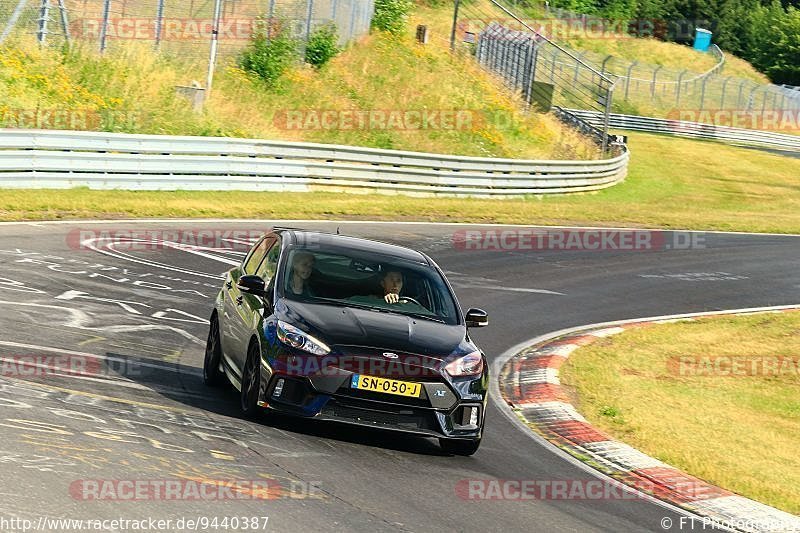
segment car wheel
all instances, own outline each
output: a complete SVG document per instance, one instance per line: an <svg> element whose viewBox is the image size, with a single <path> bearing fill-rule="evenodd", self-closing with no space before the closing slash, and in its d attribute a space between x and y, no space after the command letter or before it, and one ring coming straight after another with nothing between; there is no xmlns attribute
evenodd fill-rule
<svg viewBox="0 0 800 533"><path fill-rule="evenodd" d="M452 439L440 438L439 440L441 449L446 452L454 455L465 456L470 456L477 452L481 442L481 438L468 440L466 439Z"/></svg>
<svg viewBox="0 0 800 533"><path fill-rule="evenodd" d="M206 385L211 386L218 386L223 384L226 379L224 373L220 368L222 354L219 331L219 324L216 314L210 320L209 334L207 339L203 371L203 378Z"/></svg>
<svg viewBox="0 0 800 533"><path fill-rule="evenodd" d="M260 386L260 379L261 375L259 362L260 356L258 345L254 343L250 347L245 365L242 373L241 402L241 407L242 411L246 416L251 417L255 415L259 409L257 404Z"/></svg>

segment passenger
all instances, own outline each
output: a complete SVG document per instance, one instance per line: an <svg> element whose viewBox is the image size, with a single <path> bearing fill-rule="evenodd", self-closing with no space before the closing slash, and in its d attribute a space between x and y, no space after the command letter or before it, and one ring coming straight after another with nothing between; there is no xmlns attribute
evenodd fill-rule
<svg viewBox="0 0 800 533"><path fill-rule="evenodd" d="M315 257L312 253L303 251L294 253L287 290L290 295L306 297L313 297L314 295L309 285L308 281L313 271L313 267L315 262Z"/></svg>

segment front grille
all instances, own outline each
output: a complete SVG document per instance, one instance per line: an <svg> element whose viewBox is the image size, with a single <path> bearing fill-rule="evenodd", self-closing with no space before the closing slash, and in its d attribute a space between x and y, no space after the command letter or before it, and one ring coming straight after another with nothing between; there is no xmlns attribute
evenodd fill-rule
<svg viewBox="0 0 800 533"><path fill-rule="evenodd" d="M338 398L331 398L321 413L330 416L357 421L406 429L421 430L434 429L433 414L415 409L392 408L391 406L383 406L379 409L368 406L357 405Z"/></svg>

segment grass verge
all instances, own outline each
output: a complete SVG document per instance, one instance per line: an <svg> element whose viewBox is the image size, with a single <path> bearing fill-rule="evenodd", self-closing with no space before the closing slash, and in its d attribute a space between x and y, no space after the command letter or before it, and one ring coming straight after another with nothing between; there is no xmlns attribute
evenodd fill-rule
<svg viewBox="0 0 800 533"><path fill-rule="evenodd" d="M795 514L800 513L800 464L796 459L800 436L800 312L714 318L644 327L603 339L573 353L560 372L561 382L577 392L579 411L593 424L630 445L669 464L724 488ZM773 367L767 365L778 357L785 358ZM732 365L746 357L741 367Z"/></svg>
<svg viewBox="0 0 800 533"><path fill-rule="evenodd" d="M632 156L629 176L624 183L596 193L497 200L442 198L415 198L400 196L323 193L169 192L150 192L70 190L0 190L0 219L7 220L119 217L369 218L376 219L496 223L616 225L674 228L787 233L800 233L800 185L797 181L798 160L709 142L631 132L629 139Z"/></svg>
<svg viewBox="0 0 800 533"><path fill-rule="evenodd" d="M79 129L158 134L245 137L317 142L478 156L547 159L595 159L600 153L593 142L548 114L525 113L520 102L469 58L451 54L447 45L418 45L410 31L397 37L379 32L360 39L320 69L298 63L269 87L237 67L233 58L221 59L215 79L213 96L200 114L193 112L188 100L176 94L175 86L188 85L199 69L192 59L153 53L150 44L117 42L103 57L84 46L65 51L39 47L33 38L17 36L0 46L0 127ZM62 125L53 119L41 124L40 116L66 115ZM408 111L417 114L406 119Z"/></svg>

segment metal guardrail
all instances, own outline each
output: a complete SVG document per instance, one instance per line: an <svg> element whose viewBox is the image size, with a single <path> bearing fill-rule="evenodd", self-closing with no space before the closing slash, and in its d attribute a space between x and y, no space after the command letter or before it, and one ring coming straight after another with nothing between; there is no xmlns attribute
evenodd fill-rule
<svg viewBox="0 0 800 533"><path fill-rule="evenodd" d="M0 129L0 188L67 188L84 186L95 189L293 191L328 190L423 195L506 196L576 192L602 189L620 182L626 175L629 156L626 146L616 146L618 154L610 159L577 161L520 160L457 156L309 143L224 138L186 137L44 130Z"/></svg>
<svg viewBox="0 0 800 533"><path fill-rule="evenodd" d="M610 114L609 119L610 128L657 133L662 133L685 137L717 140L739 145L771 148L777 150L800 151L800 135L791 135L759 130L746 129L712 124L617 114ZM571 109L567 111L589 123L596 126L602 123L603 114L592 111Z"/></svg>

